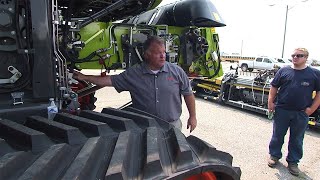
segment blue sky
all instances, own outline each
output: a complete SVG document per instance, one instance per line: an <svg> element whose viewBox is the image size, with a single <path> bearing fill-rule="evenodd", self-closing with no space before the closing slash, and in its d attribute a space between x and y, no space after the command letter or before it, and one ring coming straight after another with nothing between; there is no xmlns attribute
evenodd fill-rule
<svg viewBox="0 0 320 180"><path fill-rule="evenodd" d="M318 18L320 18L320 0L307 0L305 3L300 0L216 0L212 0L227 26L216 28L220 38L220 50L226 53L241 53L242 48L242 56L255 56L264 55L268 56L281 57L282 53L282 49L284 32L286 5L288 5L289 9L287 19L287 24L286 39L284 51L284 57L289 58L293 50L298 47L304 47L308 49L310 54L309 59L316 59L320 60L320 55L318 43L320 43L320 24ZM163 0L162 4L174 2L176 0Z"/></svg>

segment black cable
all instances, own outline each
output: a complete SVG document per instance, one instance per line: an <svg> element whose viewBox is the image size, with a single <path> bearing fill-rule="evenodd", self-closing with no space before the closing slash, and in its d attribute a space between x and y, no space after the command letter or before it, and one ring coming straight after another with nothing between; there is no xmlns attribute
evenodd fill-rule
<svg viewBox="0 0 320 180"><path fill-rule="evenodd" d="M115 28L119 25L113 25L111 28L111 35L114 41L114 47L116 51L117 58L116 58L119 63L120 61L120 56L117 44L117 40L115 34Z"/></svg>
<svg viewBox="0 0 320 180"><path fill-rule="evenodd" d="M213 75L208 77L210 79L216 76L219 72L221 66L221 62L220 53L219 46L218 42L217 35L214 34L213 36L213 40L216 44L216 48L218 59L218 65L216 69L213 71L215 71Z"/></svg>

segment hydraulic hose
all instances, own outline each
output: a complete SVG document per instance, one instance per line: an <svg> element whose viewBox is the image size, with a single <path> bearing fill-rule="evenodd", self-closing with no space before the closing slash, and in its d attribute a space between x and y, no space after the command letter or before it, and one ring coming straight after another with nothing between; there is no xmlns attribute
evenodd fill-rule
<svg viewBox="0 0 320 180"><path fill-rule="evenodd" d="M221 66L221 62L220 53L219 46L218 41L219 43L218 36L215 34L213 34L213 41L214 41L216 45L216 49L218 58L218 65L216 69L215 68L214 73L213 75L208 77L210 79L216 76L219 72Z"/></svg>
<svg viewBox="0 0 320 180"><path fill-rule="evenodd" d="M120 8L124 5L133 0L119 0L117 1L111 5L94 14L90 16L79 25L79 28L81 28L89 24L102 17L106 16L112 12L119 9Z"/></svg>

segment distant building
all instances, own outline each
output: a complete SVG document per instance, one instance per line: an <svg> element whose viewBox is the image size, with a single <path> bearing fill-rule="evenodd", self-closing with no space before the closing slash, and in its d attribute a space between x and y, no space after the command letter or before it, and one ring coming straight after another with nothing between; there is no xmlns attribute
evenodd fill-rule
<svg viewBox="0 0 320 180"><path fill-rule="evenodd" d="M257 57L244 56L236 55L222 55L224 56L220 56L221 60L222 61L237 62L240 60L253 60Z"/></svg>

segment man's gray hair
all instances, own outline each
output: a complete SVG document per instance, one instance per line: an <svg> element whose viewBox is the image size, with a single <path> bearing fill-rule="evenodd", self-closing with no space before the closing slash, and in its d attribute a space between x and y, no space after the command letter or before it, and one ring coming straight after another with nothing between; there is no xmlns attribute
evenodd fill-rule
<svg viewBox="0 0 320 180"><path fill-rule="evenodd" d="M144 42L143 46L143 50L146 51L150 48L151 44L155 43L160 45L164 45L164 43L163 39L159 38L161 37L155 36L149 36L145 42Z"/></svg>

